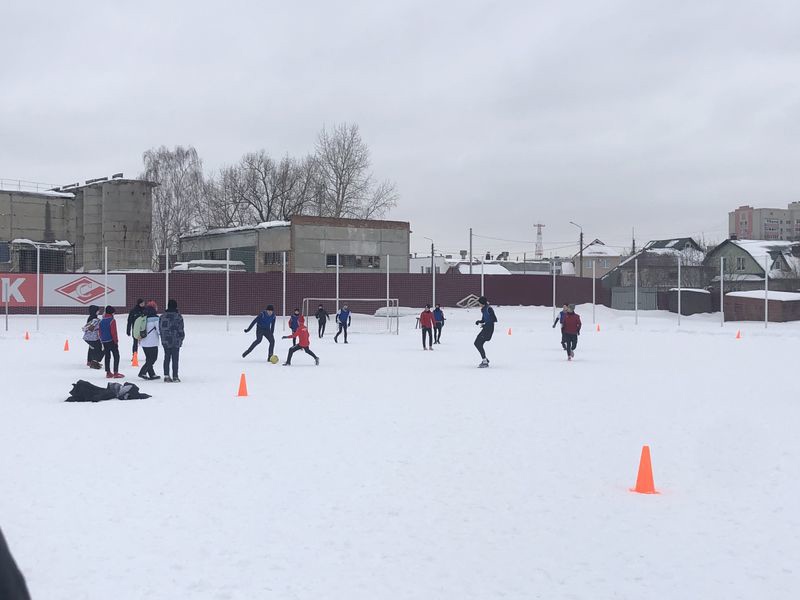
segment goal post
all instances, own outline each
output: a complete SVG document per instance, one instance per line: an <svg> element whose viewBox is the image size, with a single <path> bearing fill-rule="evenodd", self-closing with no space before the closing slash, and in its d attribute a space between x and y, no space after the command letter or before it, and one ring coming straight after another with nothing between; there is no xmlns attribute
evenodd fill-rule
<svg viewBox="0 0 800 600"><path fill-rule="evenodd" d="M398 298L303 298L302 313L306 318L307 324L315 315L320 304L330 314L331 326L336 326L335 320L337 301L340 309L347 305L351 313L352 324L349 330L354 333L382 333L399 334L400 311Z"/></svg>

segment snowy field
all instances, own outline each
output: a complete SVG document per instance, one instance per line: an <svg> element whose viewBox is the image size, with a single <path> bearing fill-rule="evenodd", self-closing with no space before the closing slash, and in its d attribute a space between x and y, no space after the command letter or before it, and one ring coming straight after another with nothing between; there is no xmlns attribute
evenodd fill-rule
<svg viewBox="0 0 800 600"><path fill-rule="evenodd" d="M311 338L321 366L300 352L291 368L266 364L266 343L245 360L239 356L254 336L241 333L250 319L234 318L227 334L224 319L187 316L180 384L140 382L153 399L82 404L64 403L72 382L82 377L105 386L104 374L86 369L81 317L41 317L41 332L35 334L33 317L11 317L11 331L0 334L3 392L0 398L0 523L36 600L474 599L527 598L792 599L800 594L800 398L797 371L800 324L727 323L722 329L715 315L684 318L681 328L668 313L642 313L637 328L632 315L598 308L599 334L591 325L591 306L582 306L583 330L573 363L566 362L549 308L497 308L498 330L487 348L492 367L481 371L472 346L478 310L449 310L442 346L424 353L412 318L403 319L400 335L354 334L348 346ZM650 444L658 496L632 494L642 444ZM246 372L250 397L236 398L240 373ZM125 340L122 372L133 376ZM279 339L278 353L283 360L289 341ZM68 336L73 350L61 350Z"/></svg>

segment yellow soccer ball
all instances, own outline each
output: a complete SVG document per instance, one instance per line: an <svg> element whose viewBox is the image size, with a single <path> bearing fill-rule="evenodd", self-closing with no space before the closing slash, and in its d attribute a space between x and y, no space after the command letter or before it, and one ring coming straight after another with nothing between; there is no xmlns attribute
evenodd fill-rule
<svg viewBox="0 0 800 600"><path fill-rule="evenodd" d="M269 361L273 364L277 364L279 361L279 359L277 355L272 355L269 359Z"/></svg>

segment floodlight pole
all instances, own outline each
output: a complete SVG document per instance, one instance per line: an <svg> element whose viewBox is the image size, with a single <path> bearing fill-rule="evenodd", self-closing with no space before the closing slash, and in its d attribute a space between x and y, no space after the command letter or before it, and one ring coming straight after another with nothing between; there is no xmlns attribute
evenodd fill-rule
<svg viewBox="0 0 800 600"><path fill-rule="evenodd" d="M638 325L638 282L639 284L638 277L638 257L634 261L635 286L634 294L635 308L635 324Z"/></svg>
<svg viewBox="0 0 800 600"><path fill-rule="evenodd" d="M230 332L230 248L227 248L226 251L226 331Z"/></svg>
<svg viewBox="0 0 800 600"><path fill-rule="evenodd" d="M765 288L764 311L764 322L765 330L768 326L768 298L769 288L768 284L769 274L769 259L770 257L768 253L765 257Z"/></svg>
<svg viewBox="0 0 800 600"><path fill-rule="evenodd" d="M724 307L724 256L720 256L720 307L721 319L720 324L722 328L725 322Z"/></svg>
<svg viewBox="0 0 800 600"><path fill-rule="evenodd" d="M679 327L681 323L681 291L682 293L681 284L681 267L682 261L680 255L678 255L678 284L677 307L678 311L677 323Z"/></svg>

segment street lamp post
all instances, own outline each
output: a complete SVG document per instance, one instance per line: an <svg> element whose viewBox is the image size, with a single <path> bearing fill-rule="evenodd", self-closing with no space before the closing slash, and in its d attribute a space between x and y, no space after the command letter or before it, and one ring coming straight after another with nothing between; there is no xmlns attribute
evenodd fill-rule
<svg viewBox="0 0 800 600"><path fill-rule="evenodd" d="M431 265L432 287L432 306L435 306L436 294L436 278L434 256L434 252L435 248L433 239L423 236L423 237L431 242Z"/></svg>
<svg viewBox="0 0 800 600"><path fill-rule="evenodd" d="M577 227L580 231L579 242L579 249L580 271L580 277L583 278L583 252L584 244L583 231L581 226L574 222L570 221L570 224Z"/></svg>

